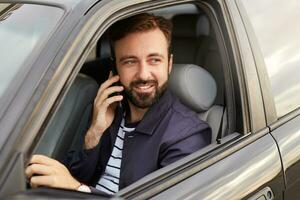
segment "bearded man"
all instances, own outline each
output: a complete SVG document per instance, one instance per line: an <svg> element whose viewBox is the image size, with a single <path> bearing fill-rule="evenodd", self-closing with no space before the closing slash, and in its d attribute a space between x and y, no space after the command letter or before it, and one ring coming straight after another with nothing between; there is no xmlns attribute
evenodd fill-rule
<svg viewBox="0 0 300 200"><path fill-rule="evenodd" d="M66 166L53 159L40 155L34 155L31 160L31 165L26 169L26 173L33 187L45 186L58 188L75 189L88 192L99 190L111 194L116 192L152 172L184 157L211 143L211 130L207 123L199 120L194 112L182 104L167 88L168 78L172 68L172 56L170 52L171 31L172 26L169 20L149 14L140 14L135 16L119 21L110 28L110 40L117 74L110 73L109 78L101 86L95 99L91 124L85 135L84 146L76 151L70 152ZM31 176L38 173L40 176Z"/></svg>

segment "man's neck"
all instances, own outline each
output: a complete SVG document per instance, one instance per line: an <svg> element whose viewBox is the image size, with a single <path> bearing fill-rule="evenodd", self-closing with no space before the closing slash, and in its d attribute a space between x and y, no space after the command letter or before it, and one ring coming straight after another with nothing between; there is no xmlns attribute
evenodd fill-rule
<svg viewBox="0 0 300 200"><path fill-rule="evenodd" d="M129 116L128 114L127 116L127 120L129 123L133 123L136 122L141 121L143 117L148 110L150 108L143 108L145 109L139 108L135 106L129 101L128 101L130 112Z"/></svg>

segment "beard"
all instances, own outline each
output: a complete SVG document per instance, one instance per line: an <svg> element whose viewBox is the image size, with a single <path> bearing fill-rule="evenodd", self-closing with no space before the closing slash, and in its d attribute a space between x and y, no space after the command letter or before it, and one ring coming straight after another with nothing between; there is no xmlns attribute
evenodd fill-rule
<svg viewBox="0 0 300 200"><path fill-rule="evenodd" d="M147 108L148 108L158 101L167 87L167 81L162 84L159 88L157 80L137 80L130 83L129 87L124 86L124 90L126 98L135 106L142 109ZM134 90L134 87L140 87L138 86L149 85L153 85L154 89L154 91L150 92L138 92Z"/></svg>

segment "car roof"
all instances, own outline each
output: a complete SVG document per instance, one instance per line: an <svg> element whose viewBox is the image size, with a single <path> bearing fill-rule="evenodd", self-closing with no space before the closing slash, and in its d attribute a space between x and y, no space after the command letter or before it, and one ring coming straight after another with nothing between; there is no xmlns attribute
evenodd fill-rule
<svg viewBox="0 0 300 200"><path fill-rule="evenodd" d="M37 4L48 5L57 6L62 8L68 11L74 8L78 5L82 6L86 5L85 6L93 5L98 0L6 0L0 2L2 3L6 3L4 2L11 3L20 3Z"/></svg>

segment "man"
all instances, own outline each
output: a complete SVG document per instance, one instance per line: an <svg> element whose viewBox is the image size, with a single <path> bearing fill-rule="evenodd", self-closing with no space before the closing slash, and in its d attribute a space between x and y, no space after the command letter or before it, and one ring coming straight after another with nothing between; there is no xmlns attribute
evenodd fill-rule
<svg viewBox="0 0 300 200"><path fill-rule="evenodd" d="M110 74L109 78L101 86L95 99L92 122L85 136L83 149L71 152L67 164L68 169L59 162L47 157L40 155L33 156L30 163L31 165L26 169L26 173L33 187L44 186L72 189L78 189L82 191L98 190L112 194L150 173L200 149L209 144L211 139L211 131L208 125L197 118L196 114L183 105L179 101L167 88L167 82L172 66L172 57L170 53L171 25L166 19L148 14L140 14L118 22L112 26L110 31L111 45L115 60L117 75ZM83 184L94 186L89 188ZM36 173L39 176L31 176Z"/></svg>

